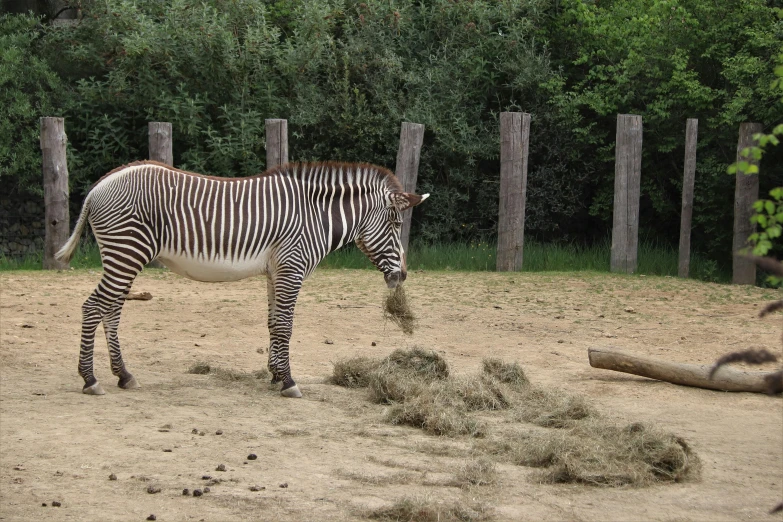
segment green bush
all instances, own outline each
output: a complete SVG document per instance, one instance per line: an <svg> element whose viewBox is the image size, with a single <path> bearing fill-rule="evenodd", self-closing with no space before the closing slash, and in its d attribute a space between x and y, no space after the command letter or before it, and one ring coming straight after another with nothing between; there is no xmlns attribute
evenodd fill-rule
<svg viewBox="0 0 783 522"><path fill-rule="evenodd" d="M40 43L41 29L37 18L31 16L13 15L0 15L0 102L3 109L0 113L0 185L6 193L21 190L39 194L43 194L41 178L41 156L39 142L39 118L43 116L62 116L57 107L58 95L62 86L58 77L40 55Z"/></svg>
<svg viewBox="0 0 783 522"><path fill-rule="evenodd" d="M81 23L35 29L35 20L17 15L3 19L3 73L12 86L0 95L28 101L16 104L25 117L0 116L0 156L4 172L16 186L40 192L36 119L42 112L65 116L70 145L69 167L76 200L105 172L127 162L147 157L147 122L164 120L173 123L175 165L218 176L246 176L265 168L264 118L288 118L291 157L295 160L325 159L372 162L394 168L400 121L426 124L418 187L434 196L415 210L413 235L426 243L493 241L496 231L499 179L499 111L513 110L532 113L525 235L540 242L588 246L601 242L609 233L613 195L615 117L617 113L640 113L645 121L640 229L644 237L675 247L678 235L685 118L700 118L692 250L709 254L720 272L730 261L733 183L724 168L734 158L739 121L756 120L770 126L780 119L780 110L770 86L773 56L783 35L783 24L764 0L612 0L596 2L577 0L376 1L332 0L207 0L203 2L143 0L83 0ZM781 148L763 159L762 194L783 183Z"/></svg>

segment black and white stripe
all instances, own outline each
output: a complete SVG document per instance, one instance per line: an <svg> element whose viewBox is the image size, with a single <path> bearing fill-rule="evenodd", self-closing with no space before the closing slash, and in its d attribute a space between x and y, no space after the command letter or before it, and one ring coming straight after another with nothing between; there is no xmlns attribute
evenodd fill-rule
<svg viewBox="0 0 783 522"><path fill-rule="evenodd" d="M405 260L400 240L401 212L423 201L427 197L404 193L398 180L387 170L373 165L333 163L287 164L255 177L230 179L209 177L178 170L155 162L139 162L116 169L102 178L88 194L75 229L67 244L57 254L58 259L69 260L88 220L100 248L104 271L103 278L84 304L79 371L85 382L84 393L103 394L93 372L94 337L98 324L103 321L111 358L112 371L123 389L138 386L122 360L117 332L123 303L135 276L153 259L159 259L174 272L199 281L232 281L259 274L268 275L268 325L270 333L269 367L275 382L282 381L284 396L302 396L291 375L288 352L295 303L303 281L327 254L353 240L381 272L391 288L406 278Z"/></svg>

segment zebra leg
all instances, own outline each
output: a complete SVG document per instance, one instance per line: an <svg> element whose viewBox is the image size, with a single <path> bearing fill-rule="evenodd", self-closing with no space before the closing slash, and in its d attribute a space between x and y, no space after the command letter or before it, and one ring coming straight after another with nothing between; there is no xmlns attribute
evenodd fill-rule
<svg viewBox="0 0 783 522"><path fill-rule="evenodd" d="M275 297L274 285L271 276L267 276L267 291L268 313L268 320L267 322L268 330L271 334L274 319L275 303ZM256 353L264 353L264 347L259 347ZM272 384L276 384L278 382L273 375ZM271 345L266 352L271 353ZM268 361L268 367L271 371L270 363Z"/></svg>
<svg viewBox="0 0 783 522"><path fill-rule="evenodd" d="M289 354L289 344L292 331L294 310L299 291L302 285L301 269L280 267L277 272L272 282L274 289L274 308L270 307L269 323L270 327L270 333L269 368L273 376L273 383L282 381L281 394L285 397L298 398L302 396L301 391L291 376Z"/></svg>
<svg viewBox="0 0 783 522"><path fill-rule="evenodd" d="M109 275L109 271L105 269L103 278L91 295L82 306L82 325L81 342L78 371L85 382L82 393L102 396L105 392L93 373L94 369L93 362L95 332L99 323L113 310L119 298L123 298L136 274L132 274L132 278L127 276L123 278L115 275ZM119 309L116 316L119 321Z"/></svg>
<svg viewBox="0 0 783 522"><path fill-rule="evenodd" d="M118 336L118 329L123 305L130 290L130 285L125 290L115 302L111 309L103 318L103 325L110 356L112 373L119 378L118 386L123 389L132 389L140 387L131 373L126 370L122 357Z"/></svg>

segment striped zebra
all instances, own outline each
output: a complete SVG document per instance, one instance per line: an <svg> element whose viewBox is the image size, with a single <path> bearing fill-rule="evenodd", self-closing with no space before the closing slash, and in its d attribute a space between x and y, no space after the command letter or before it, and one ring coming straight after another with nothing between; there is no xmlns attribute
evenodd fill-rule
<svg viewBox="0 0 783 522"><path fill-rule="evenodd" d="M261 274L267 275L268 323L270 342L268 364L273 383L282 382L281 394L286 397L302 397L290 371L289 348L295 303L303 282L327 254L353 240L382 273L390 289L406 279L406 264L400 238L401 212L422 202L429 196L405 193L396 177L388 170L373 165L334 163L288 164L249 178L218 178L191 173L150 161L129 164L108 173L92 187L86 198L73 233L56 257L64 262L70 259L88 220L98 243L104 270L102 280L82 306L82 330L78 372L85 381L83 393L99 395L105 393L93 372L94 335L102 321L110 355L112 373L119 378L119 388L127 389L139 386L123 362L117 333L122 307L133 281L145 265L156 258L177 274L199 281L212 282L234 281Z"/></svg>

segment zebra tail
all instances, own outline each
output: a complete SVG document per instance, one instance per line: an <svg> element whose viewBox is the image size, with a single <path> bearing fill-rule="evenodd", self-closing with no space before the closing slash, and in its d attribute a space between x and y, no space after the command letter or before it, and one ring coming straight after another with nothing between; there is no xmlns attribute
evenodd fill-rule
<svg viewBox="0 0 783 522"><path fill-rule="evenodd" d="M70 261L76 248L78 245L80 237L88 220L88 216L90 211L91 192L85 200L79 217L73 232L64 246L55 254L55 258L59 261L66 262Z"/></svg>

